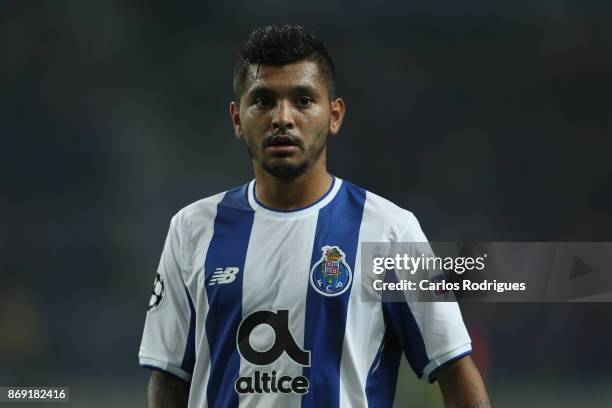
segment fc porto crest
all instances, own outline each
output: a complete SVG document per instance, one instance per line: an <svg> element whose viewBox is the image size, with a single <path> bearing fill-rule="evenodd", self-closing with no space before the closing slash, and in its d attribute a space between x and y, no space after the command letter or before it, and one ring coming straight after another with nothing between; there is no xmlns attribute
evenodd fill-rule
<svg viewBox="0 0 612 408"><path fill-rule="evenodd" d="M349 288L352 281L352 272L345 259L345 253L337 246L325 246L322 248L322 258L312 267L310 277L310 282L313 288L319 293L325 296L334 296L341 295Z"/></svg>

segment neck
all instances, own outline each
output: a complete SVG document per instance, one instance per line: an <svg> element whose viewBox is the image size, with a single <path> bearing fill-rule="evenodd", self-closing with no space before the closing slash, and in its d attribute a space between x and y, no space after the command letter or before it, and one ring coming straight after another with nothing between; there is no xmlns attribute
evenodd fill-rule
<svg viewBox="0 0 612 408"><path fill-rule="evenodd" d="M332 177L327 171L325 164L324 153L304 174L297 177L289 179L279 178L268 173L260 166L256 162L254 165L256 184L255 195L259 201L268 207L281 210L293 210L305 207L313 203L322 197L329 189L332 183Z"/></svg>

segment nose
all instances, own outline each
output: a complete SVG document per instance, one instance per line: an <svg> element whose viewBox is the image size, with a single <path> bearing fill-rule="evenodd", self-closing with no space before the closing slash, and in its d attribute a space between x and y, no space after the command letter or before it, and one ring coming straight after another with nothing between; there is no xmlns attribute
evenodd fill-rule
<svg viewBox="0 0 612 408"><path fill-rule="evenodd" d="M286 101L279 101L275 109L273 110L272 125L273 130L292 129L294 128L294 124L292 112L290 103Z"/></svg>

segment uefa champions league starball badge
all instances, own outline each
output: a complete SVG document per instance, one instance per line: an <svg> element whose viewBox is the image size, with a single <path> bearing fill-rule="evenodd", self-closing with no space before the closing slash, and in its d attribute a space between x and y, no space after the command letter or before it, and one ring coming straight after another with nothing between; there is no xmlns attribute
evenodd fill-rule
<svg viewBox="0 0 612 408"><path fill-rule="evenodd" d="M310 275L310 282L312 287L319 293L325 296L337 296L342 294L349 288L352 281L352 272L345 259L345 253L337 246L325 246L322 248L322 258L312 267Z"/></svg>
<svg viewBox="0 0 612 408"><path fill-rule="evenodd" d="M148 311L154 311L158 309L161 305L163 299L164 293L164 282L161 275L158 273L156 273L153 289L150 299L148 307Z"/></svg>

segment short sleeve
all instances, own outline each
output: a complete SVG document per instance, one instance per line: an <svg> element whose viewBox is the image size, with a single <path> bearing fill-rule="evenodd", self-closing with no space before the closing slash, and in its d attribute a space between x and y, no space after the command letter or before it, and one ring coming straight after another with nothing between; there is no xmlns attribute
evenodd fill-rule
<svg viewBox="0 0 612 408"><path fill-rule="evenodd" d="M166 371L185 380L190 381L195 360L194 338L195 324L195 312L192 301L184 283L181 270L181 248L176 216L172 219L155 278L153 290L150 297L143 335L139 353L139 362L141 366Z"/></svg>
<svg viewBox="0 0 612 408"><path fill-rule="evenodd" d="M471 353L471 340L464 324L458 304L451 301L429 302L420 302L407 299L405 302L383 302L383 311L387 326L392 331L404 352L412 368L418 377L429 382L435 382L437 370L444 365ZM405 242L418 243L412 247L427 248L431 250L416 218L410 213L407 223L398 235L398 242ZM414 253L410 256L419 256Z"/></svg>

